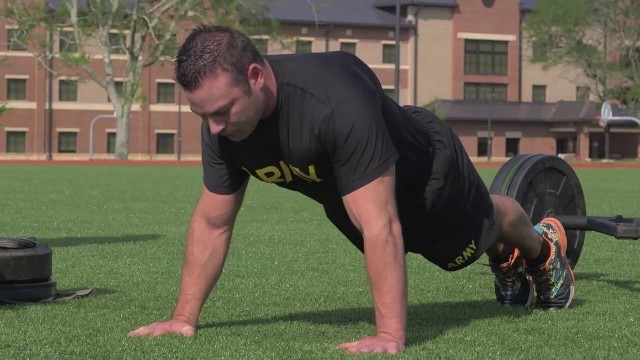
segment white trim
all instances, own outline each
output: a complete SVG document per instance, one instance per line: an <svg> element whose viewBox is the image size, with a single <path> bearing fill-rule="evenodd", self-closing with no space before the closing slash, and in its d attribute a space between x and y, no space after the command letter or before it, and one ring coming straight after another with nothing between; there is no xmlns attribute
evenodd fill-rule
<svg viewBox="0 0 640 360"><path fill-rule="evenodd" d="M505 41L516 41L518 36L511 34L501 34L483 33L457 32L457 38L461 39L478 40L484 40Z"/></svg>
<svg viewBox="0 0 640 360"><path fill-rule="evenodd" d="M149 107L150 112L151 111L168 112L180 112L179 105L175 103L158 103L156 104L150 104ZM182 112L186 112L191 113L191 111L187 110L185 111L183 108ZM185 108L184 104L182 107Z"/></svg>
<svg viewBox="0 0 640 360"><path fill-rule="evenodd" d="M254 35L249 37L252 39L265 39L267 40L271 38L267 35Z"/></svg>
<svg viewBox="0 0 640 360"><path fill-rule="evenodd" d="M0 56L5 56L24 57L35 57L32 53L27 50L23 51L2 51L0 52Z"/></svg>
<svg viewBox="0 0 640 360"><path fill-rule="evenodd" d="M54 110L76 110L99 111L108 111L113 113L113 105L110 103L103 103L105 104L97 103L83 103L79 102L59 101L55 101L52 106ZM131 111L140 111L142 107L138 104L132 104Z"/></svg>
<svg viewBox="0 0 640 360"><path fill-rule="evenodd" d="M393 69L395 68L395 64L369 64L369 67L372 68L389 69ZM400 69L409 69L409 66L407 65L400 65Z"/></svg>
<svg viewBox="0 0 640 360"><path fill-rule="evenodd" d="M16 25L5 24L5 29L18 29L19 27L20 26Z"/></svg>
<svg viewBox="0 0 640 360"><path fill-rule="evenodd" d="M155 132L153 133L158 134L176 134L177 132L177 130L165 129L157 129L153 131Z"/></svg>
<svg viewBox="0 0 640 360"><path fill-rule="evenodd" d="M506 131L505 134L505 138L522 138L522 131Z"/></svg>
<svg viewBox="0 0 640 360"><path fill-rule="evenodd" d="M65 80L80 81L80 77L78 76L60 76L56 78L58 79L56 80Z"/></svg>
<svg viewBox="0 0 640 360"><path fill-rule="evenodd" d="M477 138L488 138L488 136L489 132L485 130L486 131L477 131ZM491 132L492 138L495 138L495 132L493 131Z"/></svg>
<svg viewBox="0 0 640 360"><path fill-rule="evenodd" d="M154 80L156 81L154 82L159 83L171 83L176 84L175 80L171 79L165 79L159 78Z"/></svg>
<svg viewBox="0 0 640 360"><path fill-rule="evenodd" d="M117 133L117 129L113 128L107 128L106 130L105 128L105 133Z"/></svg>
<svg viewBox="0 0 640 360"><path fill-rule="evenodd" d="M343 43L358 43L359 41L359 39L347 38L340 38L339 37L338 42Z"/></svg>
<svg viewBox="0 0 640 360"><path fill-rule="evenodd" d="M32 102L25 100L8 100L5 104L7 108L12 109L37 109L37 105L36 102Z"/></svg>
<svg viewBox="0 0 640 360"><path fill-rule="evenodd" d="M551 132L569 132L573 133L579 130L572 126L568 126L566 127L553 127L548 130Z"/></svg>
<svg viewBox="0 0 640 360"><path fill-rule="evenodd" d="M396 43L395 41L387 40L381 40L380 43L384 45L395 45Z"/></svg>
<svg viewBox="0 0 640 360"><path fill-rule="evenodd" d="M72 132L79 133L80 131L80 129L78 128L56 128L56 132L60 133L61 132Z"/></svg>
<svg viewBox="0 0 640 360"><path fill-rule="evenodd" d="M30 78L30 75L10 74L6 74L5 77L5 79L25 79L25 80Z"/></svg>
<svg viewBox="0 0 640 360"><path fill-rule="evenodd" d="M28 132L29 130L29 128L25 127L6 127L4 128L5 132Z"/></svg>
<svg viewBox="0 0 640 360"><path fill-rule="evenodd" d="M316 39L313 37L295 37L294 40L295 41L299 40L304 41L310 41L312 42Z"/></svg>
<svg viewBox="0 0 640 360"><path fill-rule="evenodd" d="M380 86L384 89L382 90L395 90L395 86L393 85L382 85Z"/></svg>

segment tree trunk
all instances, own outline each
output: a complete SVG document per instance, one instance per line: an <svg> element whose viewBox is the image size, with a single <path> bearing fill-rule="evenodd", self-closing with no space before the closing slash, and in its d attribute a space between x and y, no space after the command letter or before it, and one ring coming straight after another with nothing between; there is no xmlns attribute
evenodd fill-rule
<svg viewBox="0 0 640 360"><path fill-rule="evenodd" d="M117 160L128 160L129 152L130 109L126 109L120 114L118 114L117 121L116 145L115 154Z"/></svg>

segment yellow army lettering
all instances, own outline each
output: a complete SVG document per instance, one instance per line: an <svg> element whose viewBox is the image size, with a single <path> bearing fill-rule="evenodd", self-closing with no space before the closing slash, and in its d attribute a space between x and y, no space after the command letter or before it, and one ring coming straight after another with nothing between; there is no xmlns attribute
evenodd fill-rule
<svg viewBox="0 0 640 360"><path fill-rule="evenodd" d="M320 182L323 180L319 178L318 179L314 165L308 165L308 173L303 172L302 170L294 166L286 164L284 161L279 161L278 165L267 166L263 168L255 170L256 177L265 182L270 183L280 183L284 182L289 183L294 180L294 176L298 177L310 182ZM250 171L243 167L243 170L251 174Z"/></svg>
<svg viewBox="0 0 640 360"><path fill-rule="evenodd" d="M476 250L475 240L472 240L471 244L467 246L460 256L459 256L454 259L455 263L448 263L447 267L450 269L453 268L457 267L465 263L466 261L467 260L473 256Z"/></svg>

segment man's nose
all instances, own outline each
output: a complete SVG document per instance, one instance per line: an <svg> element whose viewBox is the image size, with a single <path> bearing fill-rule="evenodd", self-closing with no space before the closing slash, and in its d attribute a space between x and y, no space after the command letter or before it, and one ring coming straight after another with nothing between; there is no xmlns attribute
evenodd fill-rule
<svg viewBox="0 0 640 360"><path fill-rule="evenodd" d="M226 126L226 123L223 123L217 122L209 118L208 120L210 132L211 134L216 135L223 131Z"/></svg>

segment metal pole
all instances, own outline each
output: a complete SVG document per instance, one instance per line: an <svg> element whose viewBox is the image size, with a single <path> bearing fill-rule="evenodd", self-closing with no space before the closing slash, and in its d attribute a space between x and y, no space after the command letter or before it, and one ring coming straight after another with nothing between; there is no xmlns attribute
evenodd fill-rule
<svg viewBox="0 0 640 360"><path fill-rule="evenodd" d="M48 71L48 98L47 127L47 160L52 160L52 152L53 130L53 107L52 109L53 94L53 31L49 29L49 48Z"/></svg>
<svg viewBox="0 0 640 360"><path fill-rule="evenodd" d="M609 159L610 157L610 127L607 123L604 129L605 131L605 159Z"/></svg>
<svg viewBox="0 0 640 360"><path fill-rule="evenodd" d="M98 115L93 118L90 124L90 130L89 151L89 160L91 160L93 156L93 150L94 128L96 121L102 118L116 118L116 116L115 111L113 115Z"/></svg>
<svg viewBox="0 0 640 360"><path fill-rule="evenodd" d="M488 146L487 153L488 161L491 161L492 155L492 114L493 98L493 94L491 94L489 100L489 107L488 124L487 145Z"/></svg>
<svg viewBox="0 0 640 360"><path fill-rule="evenodd" d="M395 67L394 84L395 90L396 100L399 104L399 94L400 92L399 83L400 57L400 0L396 0L396 13L395 36L395 50L396 54L395 61Z"/></svg>
<svg viewBox="0 0 640 360"><path fill-rule="evenodd" d="M178 120L177 139L177 143L178 147L177 152L177 159L181 161L182 145L182 127L181 106L182 90L179 86L178 111Z"/></svg>

